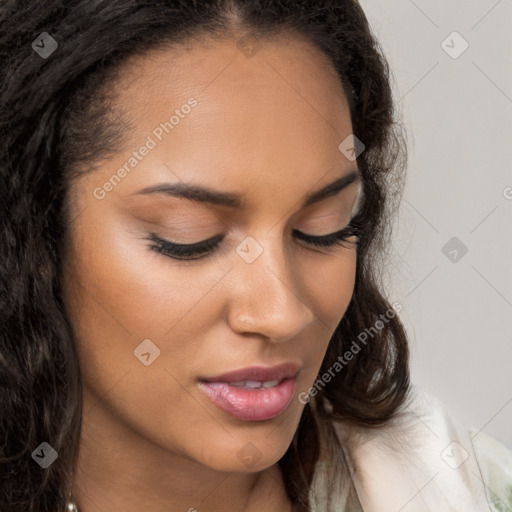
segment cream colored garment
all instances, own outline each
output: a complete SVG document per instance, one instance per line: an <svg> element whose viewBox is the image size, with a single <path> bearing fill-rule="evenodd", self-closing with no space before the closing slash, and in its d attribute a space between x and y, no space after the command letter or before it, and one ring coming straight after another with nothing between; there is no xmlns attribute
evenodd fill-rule
<svg viewBox="0 0 512 512"><path fill-rule="evenodd" d="M357 429L357 437L346 438L347 428L335 422L335 427L352 466L354 484L364 512L469 512L510 511L508 502L503 508L491 508L492 486L501 487L493 492L504 494L507 481L512 484L512 452L496 441L494 456L489 455L489 435L468 429L446 411L439 400L425 392L413 388L413 400L388 426L375 429ZM485 452L477 458L475 445ZM488 466L493 459L495 463L491 471ZM471 434L480 442L474 445ZM482 462L486 466L482 472L479 466ZM494 478L488 475L494 470Z"/></svg>
<svg viewBox="0 0 512 512"><path fill-rule="evenodd" d="M493 506L491 507L494 512L512 512L512 450L496 439L476 429L470 429L470 432L478 462L485 484L488 497Z"/></svg>

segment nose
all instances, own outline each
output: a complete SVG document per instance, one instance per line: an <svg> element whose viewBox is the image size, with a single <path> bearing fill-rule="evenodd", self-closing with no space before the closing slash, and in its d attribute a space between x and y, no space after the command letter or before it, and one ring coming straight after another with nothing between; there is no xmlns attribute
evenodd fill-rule
<svg viewBox="0 0 512 512"><path fill-rule="evenodd" d="M262 335L273 341L286 341L296 336L315 320L315 315L307 304L306 290L301 286L304 282L283 250L282 244L275 239L266 238L264 243L258 242L264 250L250 264L241 257L233 269L230 298L229 323L232 330L238 333L252 333ZM252 238L251 250L261 250Z"/></svg>

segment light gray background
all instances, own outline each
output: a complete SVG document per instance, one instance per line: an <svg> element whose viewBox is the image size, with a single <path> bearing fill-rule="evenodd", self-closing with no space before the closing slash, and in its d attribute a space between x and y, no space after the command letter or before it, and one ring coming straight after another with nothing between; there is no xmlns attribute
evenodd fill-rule
<svg viewBox="0 0 512 512"><path fill-rule="evenodd" d="M495 437L512 448L512 107L512 59L508 56L512 47L512 0L361 0L361 4L392 68L395 94L408 137L409 164L406 189L395 228L393 251L388 275L393 299L404 305L401 314L412 343L412 381L439 397L460 420ZM450 57L440 44L455 30L468 42L468 49L456 58ZM452 253L453 263L441 250L452 237L456 237L469 249L465 255ZM445 44L458 51L461 43L452 37Z"/></svg>

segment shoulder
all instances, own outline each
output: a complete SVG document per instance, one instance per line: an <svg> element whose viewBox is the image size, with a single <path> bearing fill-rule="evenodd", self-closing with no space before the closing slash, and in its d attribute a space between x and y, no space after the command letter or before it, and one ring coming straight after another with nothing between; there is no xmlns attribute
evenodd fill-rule
<svg viewBox="0 0 512 512"><path fill-rule="evenodd" d="M470 512L501 511L492 505L492 494L488 487L495 481L498 489L494 492L506 497L507 482L512 484L511 477L510 452L502 445L498 448L487 435L480 433L473 442L471 431L449 414L441 402L428 392L413 388L410 399L389 423L379 428L352 428L338 422L333 422L347 457L352 465L353 480L364 512L428 512L461 511ZM496 451L501 448L500 457L496 457Z"/></svg>

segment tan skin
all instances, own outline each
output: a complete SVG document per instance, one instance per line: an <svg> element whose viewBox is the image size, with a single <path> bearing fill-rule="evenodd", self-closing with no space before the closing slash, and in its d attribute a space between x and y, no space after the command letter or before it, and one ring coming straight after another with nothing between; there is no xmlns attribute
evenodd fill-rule
<svg viewBox="0 0 512 512"><path fill-rule="evenodd" d="M295 237L293 230L319 237L345 228L358 195L357 181L335 195L302 209L303 197L357 168L337 147L353 131L347 102L336 74L327 58L309 44L291 38L262 44L251 58L238 49L235 41L225 39L183 48L154 50L127 63L118 88L118 103L132 118L135 127L121 153L73 183L72 222L63 277L66 306L76 334L84 388L84 411L79 460L73 494L81 512L111 511L267 512L292 510L277 463L291 443L305 405L297 397L313 385L332 335L353 295L356 265L356 246L313 247ZM269 366L290 361L301 364L295 395L283 414L265 421L242 421L221 410L198 389L197 378L255 365ZM199 102L102 200L92 192L103 185L155 129L192 96ZM238 194L247 204L240 209L157 194L135 194L141 189L158 183L183 181ZM225 233L220 245L202 260L178 261L150 249L149 231L175 243L192 244ZM133 354L137 346L148 337L162 351L148 367ZM264 250L250 265L235 250L250 235ZM249 469L236 454L249 442L258 447L260 459Z"/></svg>

